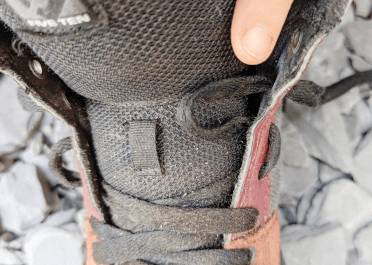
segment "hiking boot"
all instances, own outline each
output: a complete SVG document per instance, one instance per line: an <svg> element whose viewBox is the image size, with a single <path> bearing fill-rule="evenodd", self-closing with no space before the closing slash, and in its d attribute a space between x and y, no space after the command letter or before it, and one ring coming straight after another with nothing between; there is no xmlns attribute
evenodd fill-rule
<svg viewBox="0 0 372 265"><path fill-rule="evenodd" d="M280 233L277 206L279 175L276 165L280 154L280 132L275 124L280 118L280 108L286 94L295 101L309 105L315 105L335 96L334 89L325 90L306 80L296 84L303 74L314 50L327 33L338 24L350 5L350 0L294 1L273 53L265 63L255 66L244 65L234 55L230 42L230 29L235 0L218 0L206 3L196 1L84 1L54 1L44 5L37 1L30 0L27 6L24 1L6 0L0 4L1 32L1 71L15 80L23 91L23 104L36 105L30 110L45 109L71 128L71 138L64 138L51 149L50 169L66 187L82 187L87 214L86 227L87 264L245 264L280 265ZM62 166L62 154L71 148L75 150L79 173L69 171Z"/></svg>

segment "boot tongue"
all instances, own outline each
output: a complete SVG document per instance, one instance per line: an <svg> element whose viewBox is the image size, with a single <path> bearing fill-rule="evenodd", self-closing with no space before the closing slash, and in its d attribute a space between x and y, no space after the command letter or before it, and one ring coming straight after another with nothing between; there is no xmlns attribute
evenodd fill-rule
<svg viewBox="0 0 372 265"><path fill-rule="evenodd" d="M216 203L215 197L220 202L224 200L221 196L225 196L232 188L236 174L240 167L245 146L245 139L247 126L241 126L224 134L220 139L209 141L197 137L182 130L176 118L176 103L153 107L124 108L111 105L98 101L86 99L86 107L92 130L94 148L100 174L105 182L123 193L146 200L156 200L160 203L168 198L183 197L190 203L195 203L195 200L203 200L204 204ZM237 116L248 116L246 98L241 97L207 102L201 99L194 104L193 112L198 123L205 128L213 128L218 127ZM202 193L201 188L207 187ZM215 198L210 200L204 200L207 198ZM195 194L189 198L189 194Z"/></svg>

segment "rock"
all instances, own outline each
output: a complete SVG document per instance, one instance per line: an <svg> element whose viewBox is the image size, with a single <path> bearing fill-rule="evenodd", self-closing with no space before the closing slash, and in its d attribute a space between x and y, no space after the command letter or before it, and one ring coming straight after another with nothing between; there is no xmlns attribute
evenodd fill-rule
<svg viewBox="0 0 372 265"><path fill-rule="evenodd" d="M70 130L67 125L63 123L57 119L54 119L53 122L52 141L53 143L57 143L60 140L66 137L69 137L70 135Z"/></svg>
<svg viewBox="0 0 372 265"><path fill-rule="evenodd" d="M311 117L310 122L312 126L324 136L326 140L332 147L336 151L337 155L343 163L343 167L342 169L346 172L350 172L352 168L352 159L351 155L353 151L346 129L343 117L338 110L337 104L334 100L323 105L319 108L314 110Z"/></svg>
<svg viewBox="0 0 372 265"><path fill-rule="evenodd" d="M284 164L291 167L295 167L300 168L306 166L308 162L308 156L307 151L303 143L299 141L289 137L283 136L282 139L282 147L281 154L283 161Z"/></svg>
<svg viewBox="0 0 372 265"><path fill-rule="evenodd" d="M21 152L19 156L22 161L26 163L35 165L42 173L47 179L50 185L54 186L58 184L57 180L51 172L50 172L48 164L49 162L48 156L42 153L38 155L35 152L35 146L40 145L38 136L39 137L43 135L39 132L35 138L30 140L29 144L23 152Z"/></svg>
<svg viewBox="0 0 372 265"><path fill-rule="evenodd" d="M25 243L23 248L29 265L63 265L67 264L72 265L82 265L84 262L83 245L84 241L83 237L78 234L72 234L60 228L46 227L47 228L35 229L28 233L25 239Z"/></svg>
<svg viewBox="0 0 372 265"><path fill-rule="evenodd" d="M302 224L308 223L307 222L308 214L309 210L312 205L312 201L315 195L320 191L323 186L323 184L318 181L308 188L300 198L298 204L296 208L296 217L297 223Z"/></svg>
<svg viewBox="0 0 372 265"><path fill-rule="evenodd" d="M372 110L372 96L370 98L369 96L368 102L367 100L370 110Z"/></svg>
<svg viewBox="0 0 372 265"><path fill-rule="evenodd" d="M27 126L31 113L24 110L19 103L17 97L17 92L18 86L13 80L6 76L2 76L0 80L0 104L1 108L0 115L0 153L10 152L19 145L26 139L27 135Z"/></svg>
<svg viewBox="0 0 372 265"><path fill-rule="evenodd" d="M3 265L18 265L23 264L22 260L13 252L10 251L4 248L0 248L0 264Z"/></svg>
<svg viewBox="0 0 372 265"><path fill-rule="evenodd" d="M280 192L284 192L300 196L310 186L317 181L318 177L318 162L312 158L308 158L308 163L305 167L301 168L296 168L283 165L281 173L280 186Z"/></svg>
<svg viewBox="0 0 372 265"><path fill-rule="evenodd" d="M312 81L321 86L325 87L330 85L340 80L340 74L343 69L349 66L349 53L344 44L345 40L345 36L340 32L334 32L326 37L319 46L315 52L306 72L303 79Z"/></svg>
<svg viewBox="0 0 372 265"><path fill-rule="evenodd" d="M75 157L74 150L72 149L63 154L63 160L65 163L65 167L70 170L78 172L78 168Z"/></svg>
<svg viewBox="0 0 372 265"><path fill-rule="evenodd" d="M372 265L372 263L368 262L369 261L360 260L358 256L357 250L355 249L353 249L348 251L348 263L346 264L355 265Z"/></svg>
<svg viewBox="0 0 372 265"><path fill-rule="evenodd" d="M359 259L372 263L372 222L366 226L361 229L355 236L354 240L354 244L357 250L358 255Z"/></svg>
<svg viewBox="0 0 372 265"><path fill-rule="evenodd" d="M318 228L316 227L308 227L300 225L292 226L288 226L282 230L281 245L282 252L286 265L296 265L300 264L319 265L346 265L346 251L344 235L341 227L331 224L329 224Z"/></svg>
<svg viewBox="0 0 372 265"><path fill-rule="evenodd" d="M364 83L364 84L357 86L362 99L367 99L371 97L372 97L372 84L370 83Z"/></svg>
<svg viewBox="0 0 372 265"><path fill-rule="evenodd" d="M346 37L350 46L356 54L368 62L372 63L372 20L366 21L358 21L352 22L345 26L342 30Z"/></svg>
<svg viewBox="0 0 372 265"><path fill-rule="evenodd" d="M342 118L344 122L345 126L346 133L350 142L351 150L354 152L360 141L362 137L362 132L361 125L360 125L358 117L355 115L342 115Z"/></svg>
<svg viewBox="0 0 372 265"><path fill-rule="evenodd" d="M77 212L76 209L68 209L70 210L60 211L59 211L53 214L49 215L46 219L42 224L43 227L58 227L71 222L74 221L75 216Z"/></svg>
<svg viewBox="0 0 372 265"><path fill-rule="evenodd" d="M357 117L358 119L358 124L359 122L361 128L361 132L364 133L371 129L372 127L372 113L369 108L365 101L361 100L360 100L358 104L355 105L351 113L353 115Z"/></svg>
<svg viewBox="0 0 372 265"><path fill-rule="evenodd" d="M355 181L360 187L368 192L372 195L372 131L370 131L365 137L359 146L354 157L354 163L353 176Z"/></svg>
<svg viewBox="0 0 372 265"><path fill-rule="evenodd" d="M13 166L9 172L1 174L0 181L0 214L2 225L4 228L17 234L22 234L27 230L37 225L43 220L45 216L52 208L58 200L57 194L51 192L47 181L43 178L34 165L18 162Z"/></svg>
<svg viewBox="0 0 372 265"><path fill-rule="evenodd" d="M352 150L341 114L339 112L335 102L330 102L317 109L314 110L306 108L295 103L287 99L285 109L285 115L295 126L297 128L301 135L309 154L314 157L330 165L335 168L340 169L344 172L347 173L351 172L352 166L352 160L351 156Z"/></svg>
<svg viewBox="0 0 372 265"><path fill-rule="evenodd" d="M323 183L327 183L334 180L342 178L347 176L342 172L327 165L328 164L320 163L319 168L319 177L321 182Z"/></svg>
<svg viewBox="0 0 372 265"><path fill-rule="evenodd" d="M312 201L319 202L319 209L310 208L309 212L318 212L312 215L318 217L305 221L309 225L314 225L319 226L331 222L340 222L345 232L347 246L348 250L353 248L352 241L353 236L357 231L368 223L372 221L372 197L350 180L346 179L342 179L332 182L321 189L321 192L318 192ZM316 206L316 203L311 204Z"/></svg>
<svg viewBox="0 0 372 265"><path fill-rule="evenodd" d="M354 2L356 6L355 14L358 16L366 18L371 14L372 2L371 0L354 0Z"/></svg>
<svg viewBox="0 0 372 265"><path fill-rule="evenodd" d="M351 76L355 74L355 70L350 66L348 65L340 71L339 78L341 80Z"/></svg>
<svg viewBox="0 0 372 265"><path fill-rule="evenodd" d="M84 208L80 210L79 210L75 216L75 220L77 223L80 230L80 233L83 235L85 235L85 224L86 212Z"/></svg>
<svg viewBox="0 0 372 265"><path fill-rule="evenodd" d="M356 71L361 72L365 71L372 70L372 64L369 63L364 60L358 56L353 54L351 55L350 56L351 62L353 67Z"/></svg>
<svg viewBox="0 0 372 265"><path fill-rule="evenodd" d="M58 209L60 210L61 209L65 210L69 209L74 208L80 209L84 207L83 201L83 197L82 188L66 189L62 187L57 187L55 191L63 197Z"/></svg>

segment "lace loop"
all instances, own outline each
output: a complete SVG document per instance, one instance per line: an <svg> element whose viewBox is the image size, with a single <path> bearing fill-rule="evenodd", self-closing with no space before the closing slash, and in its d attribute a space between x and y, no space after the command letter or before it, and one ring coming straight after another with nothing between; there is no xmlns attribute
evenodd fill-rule
<svg viewBox="0 0 372 265"><path fill-rule="evenodd" d="M235 97L244 96L249 94L262 92L270 89L271 85L270 80L262 76L245 76L243 77L231 78L218 81L207 85L195 92L185 95L180 102L177 111L177 118L180 126L188 133L206 140L215 140L220 138L227 131L234 127L251 121L251 118L247 117L236 117L219 127L211 129L207 129L200 126L196 120L192 110L195 102L199 97L207 101Z"/></svg>

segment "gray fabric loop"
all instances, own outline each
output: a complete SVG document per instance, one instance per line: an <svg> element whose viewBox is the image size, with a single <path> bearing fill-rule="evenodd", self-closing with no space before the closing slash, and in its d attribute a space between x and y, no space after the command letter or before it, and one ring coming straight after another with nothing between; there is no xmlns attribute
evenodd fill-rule
<svg viewBox="0 0 372 265"><path fill-rule="evenodd" d="M292 89L288 92L286 96L297 103L306 105L310 107L316 107L318 103L320 98L324 92L324 88L321 87L317 85L311 81L304 80L300 80L296 85L294 85Z"/></svg>
<svg viewBox="0 0 372 265"><path fill-rule="evenodd" d="M177 113L176 117L181 127L187 132L206 140L215 140L220 138L227 131L237 126L251 121L251 118L247 117L236 117L219 127L211 129L206 129L199 125L192 111L194 103L198 98L202 98L207 101L223 99L224 98L239 97L254 93L257 93L267 91L271 86L270 80L261 76L248 76L244 77L231 78L208 84L197 91L186 95L181 100L177 109Z"/></svg>
<svg viewBox="0 0 372 265"><path fill-rule="evenodd" d="M206 208L174 207L158 205L126 195L114 189L110 186L104 183L103 187L106 192L106 196L104 196L104 201L109 205L113 221L117 226L129 230L133 232L158 230L163 231L173 231L185 233L200 233L219 234L243 232L249 230L254 227L259 214L258 210L251 208L242 208L238 209L226 208Z"/></svg>
<svg viewBox="0 0 372 265"><path fill-rule="evenodd" d="M82 185L81 179L78 172L73 172L63 167L63 161L62 157L63 153L67 152L67 151L72 149L72 142L70 137L67 137L60 140L60 141L53 145L49 158L49 166L50 170L57 179L59 183L69 188L81 187Z"/></svg>
<svg viewBox="0 0 372 265"><path fill-rule="evenodd" d="M130 121L129 124L130 125L129 132L129 139L132 152L133 156L133 160L135 169L135 175L141 175L146 176L161 175L161 170L157 153L156 144L156 121Z"/></svg>
<svg viewBox="0 0 372 265"><path fill-rule="evenodd" d="M273 168L277 163L280 155L281 145L281 138L279 128L273 123L271 123L269 131L268 143L268 147L266 157L260 169L258 179L260 180L264 178Z"/></svg>

